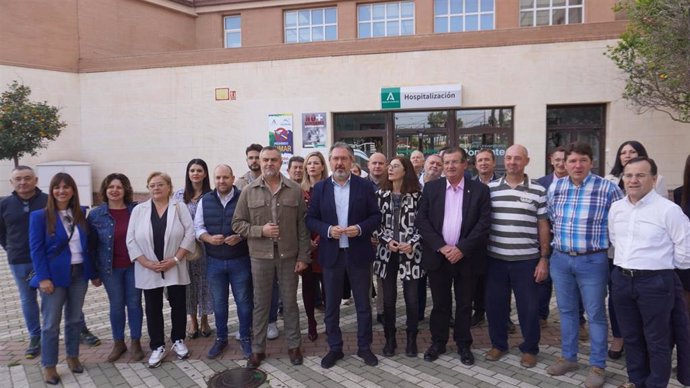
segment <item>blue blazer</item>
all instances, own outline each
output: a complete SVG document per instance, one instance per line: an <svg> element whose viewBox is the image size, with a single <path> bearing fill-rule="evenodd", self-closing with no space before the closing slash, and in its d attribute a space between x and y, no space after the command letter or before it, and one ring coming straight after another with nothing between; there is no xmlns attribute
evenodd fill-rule
<svg viewBox="0 0 690 388"><path fill-rule="evenodd" d="M45 209L33 211L30 215L29 232L29 242L32 262L34 267L35 275L30 281L31 287L38 288L40 280L51 279L55 287L69 287L71 282L71 253L68 244L58 253L69 237L58 216L56 215L55 233L49 235L47 231ZM84 261L84 276L85 280L96 278L96 272L89 253L87 230L77 225L79 233ZM85 213L86 208L82 208Z"/></svg>
<svg viewBox="0 0 690 388"><path fill-rule="evenodd" d="M375 194L375 186L369 181L351 173L348 218L347 225L358 225L361 230L361 235L349 239L349 249L348 260L353 264L359 266L370 265L373 261L375 256L371 238L372 233L380 226L381 216ZM330 268L334 266L338 256L339 240L328 237L328 230L330 226L338 224L332 178L328 178L314 185L306 218L306 223L309 230L320 235L320 239L318 251L318 262L323 267Z"/></svg>

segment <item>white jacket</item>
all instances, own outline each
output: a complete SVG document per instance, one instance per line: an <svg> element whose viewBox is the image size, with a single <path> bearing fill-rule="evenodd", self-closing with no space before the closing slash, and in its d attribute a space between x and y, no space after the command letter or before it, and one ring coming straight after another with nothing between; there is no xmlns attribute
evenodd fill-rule
<svg viewBox="0 0 690 388"><path fill-rule="evenodd" d="M174 257L179 247L192 252L196 251L193 221L187 207L183 204L171 199L168 206L165 238L164 257ZM140 204L134 208L130 217L127 233L127 246L130 257L133 260L143 255L147 260L158 262L154 250L151 217L152 201L149 200ZM164 273L165 279L159 273L145 268L139 263L135 261L135 287L141 289L153 289L168 286L189 284L190 280L186 260L181 259L179 264Z"/></svg>

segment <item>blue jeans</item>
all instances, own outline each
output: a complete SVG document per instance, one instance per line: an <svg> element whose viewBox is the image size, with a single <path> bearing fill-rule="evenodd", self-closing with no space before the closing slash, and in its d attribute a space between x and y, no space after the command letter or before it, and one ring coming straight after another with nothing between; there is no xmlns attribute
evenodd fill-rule
<svg viewBox="0 0 690 388"><path fill-rule="evenodd" d="M43 367L54 367L58 362L59 333L60 323L62 316L63 306L65 311L65 345L67 357L78 357L81 326L82 309L88 286L88 282L84 278L82 265L72 265L71 270L71 281L69 287L55 287L52 294L41 293L41 309L43 317L43 326L41 340L41 355Z"/></svg>
<svg viewBox="0 0 690 388"><path fill-rule="evenodd" d="M539 317L539 284L535 282L534 272L539 260L534 259L519 261L509 261L492 258L488 258L488 268L486 278L486 312L489 324L489 333L492 346L502 351L509 351L508 336L508 328L507 323L510 318L510 311L511 289L514 293L520 326L524 342L519 345L520 352L536 355L539 351L540 332Z"/></svg>
<svg viewBox="0 0 690 388"><path fill-rule="evenodd" d="M240 329L240 336L242 340L249 340L251 335L253 302L251 266L251 262L248 256L239 258L227 259L218 259L207 255L207 276L210 290L213 296L214 310L217 338L226 340L228 336L228 314L229 286L232 287L232 292L237 308L237 313Z"/></svg>
<svg viewBox="0 0 690 388"><path fill-rule="evenodd" d="M590 361L591 366L606 368L608 324L605 301L609 274L607 255L605 251L588 255L572 256L559 251L554 251L550 261L550 271L556 294L561 323L562 355L565 360L576 362L578 350L578 331L579 327L578 298L574 297L579 293L589 322L589 330L591 348Z"/></svg>
<svg viewBox="0 0 690 388"><path fill-rule="evenodd" d="M136 340L141 339L143 314L141 290L135 287L134 270L134 265L124 268L113 268L111 274L101 273L101 279L106 290L108 296L110 307L110 320L113 339L117 341L121 341L125 339L125 321L128 316L129 320L129 326L131 339Z"/></svg>
<svg viewBox="0 0 690 388"><path fill-rule="evenodd" d="M10 265L10 268L14 277L19 293L21 306L24 318L30 337L40 337L41 333L40 316L39 308L37 300L37 294L36 289L30 287L27 279L26 279L33 269L32 263L25 263L23 264L14 264Z"/></svg>

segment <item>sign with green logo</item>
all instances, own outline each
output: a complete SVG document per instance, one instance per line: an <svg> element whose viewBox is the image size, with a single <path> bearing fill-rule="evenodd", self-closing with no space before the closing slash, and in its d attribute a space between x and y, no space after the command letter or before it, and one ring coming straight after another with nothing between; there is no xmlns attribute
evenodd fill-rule
<svg viewBox="0 0 690 388"><path fill-rule="evenodd" d="M401 109L400 92L400 88L381 88L381 103L382 109Z"/></svg>
<svg viewBox="0 0 690 388"><path fill-rule="evenodd" d="M462 86L459 84L449 84L445 85L416 86L412 87L394 87L381 89L381 109L403 109L457 107L461 107L461 98Z"/></svg>

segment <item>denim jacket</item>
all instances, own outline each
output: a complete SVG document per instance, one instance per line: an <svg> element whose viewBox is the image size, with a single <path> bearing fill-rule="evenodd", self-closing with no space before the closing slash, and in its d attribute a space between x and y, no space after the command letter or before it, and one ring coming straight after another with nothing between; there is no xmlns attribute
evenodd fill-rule
<svg viewBox="0 0 690 388"><path fill-rule="evenodd" d="M91 231L89 234L89 250L97 268L98 273L111 274L113 262L114 236L114 229L115 225L114 220L109 212L108 204L104 203L90 211L87 217L87 222ZM126 206L130 214L137 203L131 203Z"/></svg>

